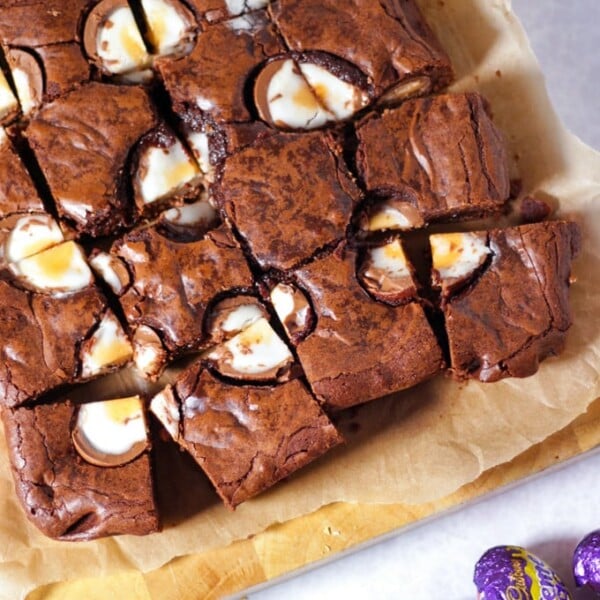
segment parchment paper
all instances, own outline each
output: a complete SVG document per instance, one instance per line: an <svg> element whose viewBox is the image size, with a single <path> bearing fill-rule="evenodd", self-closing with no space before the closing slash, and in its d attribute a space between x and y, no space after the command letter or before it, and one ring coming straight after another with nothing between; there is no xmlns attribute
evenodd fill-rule
<svg viewBox="0 0 600 600"><path fill-rule="evenodd" d="M159 467L160 501L167 513L164 532L144 538L120 537L89 543L57 543L44 538L27 521L14 494L3 436L0 440L0 597L15 600L36 586L53 581L100 575L126 568L153 569L178 556L222 546L261 531L273 523L286 521L337 501L369 503L421 503L447 495L491 467L507 461L569 424L600 394L600 155L581 143L560 125L546 95L542 74L508 0L422 0L423 10L453 59L459 78L455 90L478 89L489 97L496 121L506 134L513 160L527 191L541 191L560 202L561 214L579 219L585 230L584 252L574 269L579 282L571 289L575 321L564 356L546 361L535 377L492 384L457 384L443 377L408 392L370 404L343 418L341 425L350 443L266 494L231 513L221 506L203 475L181 454L169 446Z"/></svg>

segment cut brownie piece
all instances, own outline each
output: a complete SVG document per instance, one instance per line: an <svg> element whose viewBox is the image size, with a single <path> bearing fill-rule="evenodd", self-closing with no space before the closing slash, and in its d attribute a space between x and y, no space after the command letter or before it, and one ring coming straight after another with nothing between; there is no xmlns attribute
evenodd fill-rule
<svg viewBox="0 0 600 600"><path fill-rule="evenodd" d="M90 66L82 50L79 33L80 23L89 7L93 4L93 0L22 0L5 3L0 12L0 41L7 50L7 58L22 106L22 112L26 115L32 112L43 101L49 101L61 94L69 91L90 78ZM31 103L31 97L27 90L33 90L39 102Z"/></svg>
<svg viewBox="0 0 600 600"><path fill-rule="evenodd" d="M46 392L62 385L94 377L126 363L131 358L132 348L120 325L110 310L103 295L93 284L92 274L79 247L72 242L66 242L10 265L11 279L0 281L0 321L3 325L3 341L0 356L0 403L6 406L16 406L37 398Z"/></svg>
<svg viewBox="0 0 600 600"><path fill-rule="evenodd" d="M17 494L30 521L46 535L55 539L72 541L89 540L109 535L126 534L142 535L158 531L159 523L154 497L150 448L144 406L137 397L76 406L69 401L30 408L4 409L3 418Z"/></svg>
<svg viewBox="0 0 600 600"><path fill-rule="evenodd" d="M135 212L129 191L130 187L129 158L133 148L143 135L158 125L154 109L147 92L139 88L90 83L44 107L35 117L25 132L49 185L60 216L73 224L79 232L95 236L109 235L132 222Z"/></svg>
<svg viewBox="0 0 600 600"><path fill-rule="evenodd" d="M157 65L172 102L174 111L191 127L192 131L212 136L228 124L250 123L255 120L252 106L246 100L258 68L269 58L286 51L264 13L260 11L251 14L241 20L237 19L212 26L199 35L194 50L186 57L176 61L165 59L158 61Z"/></svg>
<svg viewBox="0 0 600 600"><path fill-rule="evenodd" d="M227 292L243 292L252 288L253 280L243 253L226 229L222 228L211 231L200 240L185 242L170 239L154 228L147 228L129 234L113 246L112 254L124 261L131 275L131 285L119 299L133 335L136 366L150 378L157 377L169 359L190 351L201 349L209 341L204 329L205 314L210 304ZM118 282L120 278L117 273L115 278Z"/></svg>
<svg viewBox="0 0 600 600"><path fill-rule="evenodd" d="M210 478L224 502L232 508L263 491L317 458L342 441L341 436L299 380L293 380L285 384L264 386L231 385L217 379L199 363L187 370L173 386L169 386L152 400L151 409L163 424L175 441L188 451Z"/></svg>
<svg viewBox="0 0 600 600"><path fill-rule="evenodd" d="M357 254L342 243L335 252L288 275L290 283L305 293L314 313L315 324L312 332L295 341L298 357L314 393L330 409L344 409L415 385L431 377L440 371L444 364L442 353L422 307L411 294L412 280L404 275L396 280L398 287L401 279L407 287L400 292L395 288L391 303L404 302L396 306L376 300L369 295L357 277ZM279 315L286 312L278 309L276 298L272 298ZM390 258L384 266L384 271L394 259ZM407 265L403 254L398 262ZM400 253L394 248L393 254L397 259Z"/></svg>
<svg viewBox="0 0 600 600"><path fill-rule="evenodd" d="M279 0L270 5L269 10L289 49L300 53L308 51L321 51L345 60L359 69L368 77L373 94L387 104L395 104L408 97L441 89L450 83L453 76L449 58L441 48L419 11L413 0L356 0L350 3L345 0Z"/></svg>
<svg viewBox="0 0 600 600"><path fill-rule="evenodd" d="M308 134L279 134L266 138L234 155L225 163L220 184L214 195L224 209L229 219L246 241L252 254L263 269L271 267L286 270L313 257L317 251L344 238L353 210L360 198L360 193L329 134L320 132Z"/></svg>
<svg viewBox="0 0 600 600"><path fill-rule="evenodd" d="M567 332L572 323L568 297L571 263L579 252L581 241L580 229L576 224L567 222L546 222L509 229L477 233L434 235L431 239L435 285L440 289L449 343L452 371L459 378L474 378L488 383L507 377L527 377L537 372L540 361L563 350Z"/></svg>
<svg viewBox="0 0 600 600"><path fill-rule="evenodd" d="M372 229L393 228L407 229L434 221L462 218L474 218L501 211L509 197L510 184L506 149L500 133L491 120L485 100L475 92L431 97L408 101L399 108L368 117L357 126L358 137L357 164L360 176L368 192L381 201L380 210L372 210L368 227ZM390 223L381 217L395 207L400 216Z"/></svg>

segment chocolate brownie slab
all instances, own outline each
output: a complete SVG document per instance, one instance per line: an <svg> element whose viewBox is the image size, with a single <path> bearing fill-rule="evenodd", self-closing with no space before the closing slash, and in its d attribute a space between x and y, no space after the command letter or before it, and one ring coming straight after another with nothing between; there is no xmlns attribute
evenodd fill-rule
<svg viewBox="0 0 600 600"><path fill-rule="evenodd" d="M358 141L357 163L360 176L368 192L381 199L380 210L373 213L369 228L376 229L382 225L380 214L396 202L397 223L392 219L390 228L408 229L434 221L463 218L474 218L501 211L509 197L510 185L506 149L501 135L491 119L485 100L477 93L442 95L407 101L401 107L368 117L357 126Z"/></svg>
<svg viewBox="0 0 600 600"><path fill-rule="evenodd" d="M2 348L0 352L0 403L5 406L16 406L35 399L46 392L62 385L93 378L125 363L131 358L132 348L119 323L108 307L104 295L94 286L92 275L81 249L73 242L66 242L10 265L10 278L0 279L0 321L2 325Z"/></svg>
<svg viewBox="0 0 600 600"><path fill-rule="evenodd" d="M90 83L43 107L36 115L26 130L26 134L48 183L60 216L74 225L78 232L96 236L114 234L118 229L130 224L136 218L130 191L129 157L140 138L158 125L158 120L147 92L140 88Z"/></svg>
<svg viewBox="0 0 600 600"><path fill-rule="evenodd" d="M358 255L343 243L330 255L288 274L288 283L304 293L314 313L312 329L295 340L297 355L315 395L330 409L344 409L415 385L438 373L444 364L441 350L421 306L412 295L414 285L403 254L392 241L380 256L376 253L364 258L366 264L357 272ZM284 324L289 318L289 310L280 309L276 298L271 295L276 310ZM391 291L381 283L386 280L396 282L388 298L384 296Z"/></svg>
<svg viewBox="0 0 600 600"><path fill-rule="evenodd" d="M449 59L440 46L424 20L413 0L324 0L278 0L270 4L269 11L288 48L294 52L321 51L344 60L358 68L368 77L373 96L388 104L394 104L410 96L440 90L450 83L453 75Z"/></svg>
<svg viewBox="0 0 600 600"><path fill-rule="evenodd" d="M450 350L452 372L461 379L472 378L490 383L506 377L525 377L535 374L542 359L560 354L564 348L567 332L572 322L568 296L571 263L580 250L581 234L577 224L566 222L544 222L503 230L475 233L433 235L431 239L435 285L440 288Z"/></svg>
<svg viewBox="0 0 600 600"><path fill-rule="evenodd" d="M88 540L109 535L126 534L142 535L158 531L159 523L154 498L149 440L144 407L139 398L129 398L77 406L68 401L31 408L5 409L2 413L17 495L29 520L47 536L61 540L75 541Z"/></svg>
<svg viewBox="0 0 600 600"><path fill-rule="evenodd" d="M286 270L312 257L319 250L344 238L353 210L360 198L360 192L340 157L340 153L329 134L320 132L305 134L277 134L262 140L230 157L224 165L220 184L215 191L215 197L248 245L249 250L262 268L267 269L271 267Z"/></svg>
<svg viewBox="0 0 600 600"><path fill-rule="evenodd" d="M205 312L211 303L226 292L252 289L253 280L242 251L226 229L222 227L211 231L202 239L186 242L170 239L154 228L147 228L127 235L113 246L111 253L124 261L131 278L131 284L119 299L133 336L136 366L151 379L159 374L168 360L187 352L201 349L209 339L204 331Z"/></svg>
<svg viewBox="0 0 600 600"><path fill-rule="evenodd" d="M296 379L283 384L262 386L228 384L214 377L200 362L185 371L173 386L169 386L152 400L151 409L163 424L174 440L187 450L209 477L226 505L232 508L263 491L319 457L342 441L341 436L302 383Z"/></svg>

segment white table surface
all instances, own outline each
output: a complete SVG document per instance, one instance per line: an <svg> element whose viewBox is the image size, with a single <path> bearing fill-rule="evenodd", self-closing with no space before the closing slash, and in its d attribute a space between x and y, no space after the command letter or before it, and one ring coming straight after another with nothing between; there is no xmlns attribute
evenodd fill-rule
<svg viewBox="0 0 600 600"><path fill-rule="evenodd" d="M600 452L596 452L562 468L450 514L413 528L382 542L311 571L249 595L250 600L354 599L437 600L467 600L476 598L472 577L474 564L487 548L500 544L523 545L552 564L573 591L574 600L592 599L593 595L586 591L575 591L571 573L572 553L579 540L592 530L600 528ZM588 144L600 150L600 0L513 0L514 9L523 22L546 75L549 91L557 111L569 128Z"/></svg>

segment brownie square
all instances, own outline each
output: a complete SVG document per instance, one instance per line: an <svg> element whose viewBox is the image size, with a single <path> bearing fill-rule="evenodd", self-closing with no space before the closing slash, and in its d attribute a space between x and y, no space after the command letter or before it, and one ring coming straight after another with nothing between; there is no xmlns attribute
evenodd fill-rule
<svg viewBox="0 0 600 600"><path fill-rule="evenodd" d="M175 112L182 115L191 107L199 108L205 121L218 124L238 122L248 122L253 120L252 107L248 105L247 98L248 89L258 68L269 58L286 51L263 11L252 13L242 20L237 19L212 26L200 34L193 52L180 60L158 60L158 69L172 102Z"/></svg>
<svg viewBox="0 0 600 600"><path fill-rule="evenodd" d="M183 242L171 239L154 228L148 228L130 233L114 245L111 253L124 261L131 276L131 284L119 299L131 331L137 351L146 356L143 349L153 352L155 359L140 369L151 377L157 376L168 360L187 352L200 349L208 340L204 321L208 307L226 293L243 292L253 288L253 279L242 251L229 232L222 227L211 231L200 240Z"/></svg>
<svg viewBox="0 0 600 600"><path fill-rule="evenodd" d="M350 3L345 0L279 0L270 4L272 18L290 50L298 52L313 51L322 51L343 59L360 69L369 79L374 95L378 97L383 96L386 103L395 103L411 95L421 94L441 89L451 82L453 75L449 59L427 25L413 0L356 0Z"/></svg>
<svg viewBox="0 0 600 600"><path fill-rule="evenodd" d="M129 157L135 145L144 134L157 126L158 121L148 93L140 88L90 83L41 108L26 130L26 135L45 176L56 204L59 215L73 225L78 232L96 236L108 235L133 222L135 214L130 189Z"/></svg>
<svg viewBox="0 0 600 600"><path fill-rule="evenodd" d="M398 108L386 111L381 115L371 115L357 126L358 143L357 164L360 177L369 193L382 200L400 199L417 211L424 222L463 218L474 218L501 211L509 197L510 187L507 153L501 134L492 121L485 101L478 93L466 93L430 97L408 101ZM416 222L411 216L409 226Z"/></svg>
<svg viewBox="0 0 600 600"><path fill-rule="evenodd" d="M24 71L31 83L36 80L35 90L38 101L51 100L90 79L90 67L80 44L80 28L88 8L94 4L94 0L21 0L4 3L0 15L0 41L6 49L9 65L13 68L25 67ZM15 57L19 55L33 59L24 62ZM29 112L24 108L23 113Z"/></svg>
<svg viewBox="0 0 600 600"><path fill-rule="evenodd" d="M581 243L580 228L573 222L545 222L503 230L466 234L451 234L432 236L434 283L439 287L449 343L452 373L462 379L472 378L487 382L493 382L508 377L526 377L538 371L539 362L547 357L560 354L564 348L567 332L573 322L568 297L571 263L579 252Z"/></svg>
<svg viewBox="0 0 600 600"><path fill-rule="evenodd" d="M318 251L343 239L354 209L360 198L360 193L342 159L339 150L328 133L317 132L308 134L290 134L280 133L264 139L232 156L224 165L220 184L215 191L215 195L231 222L245 240L251 253L262 268L289 269L314 256Z"/></svg>
<svg viewBox="0 0 600 600"><path fill-rule="evenodd" d="M342 243L333 253L289 274L290 281L306 295L315 314L313 330L296 342L296 351L307 378L315 395L329 409L343 409L411 387L437 374L444 365L442 352L422 307L410 293L392 297L392 303L383 302L369 294L357 274L358 259L355 252ZM411 289L412 282L408 281L407 291Z"/></svg>
<svg viewBox="0 0 600 600"><path fill-rule="evenodd" d="M186 371L173 386L169 386L151 401L151 410L163 424L174 440L187 450L208 476L226 505L232 508L265 490L314 460L342 441L341 436L300 381L296 380L273 386L231 385L216 378L198 362Z"/></svg>
<svg viewBox="0 0 600 600"><path fill-rule="evenodd" d="M131 355L131 347L118 322L107 306L107 301L99 289L94 286L91 272L84 261L81 252L73 242L67 242L11 265L7 279L0 279L0 322L2 326L2 347L0 351L0 405L13 407L36 399L46 392L63 385L92 378L127 362Z"/></svg>
<svg viewBox="0 0 600 600"><path fill-rule="evenodd" d="M510 186L507 156L502 136L491 120L485 101L479 94L448 95L410 101L397 110L387 111L380 117L369 118L358 127L359 147L357 157L359 173L367 189L378 199L399 198L415 208L421 221L427 223L441 220L475 218L500 212L509 198Z"/></svg>
<svg viewBox="0 0 600 600"><path fill-rule="evenodd" d="M72 435L76 422L78 408L70 401L30 408L5 409L2 414L17 495L29 520L47 536L61 540L73 541L88 540L110 535L127 534L142 535L158 531L159 527L157 510L155 506L149 441L142 453L125 464L109 467L96 465L86 461L77 451Z"/></svg>

